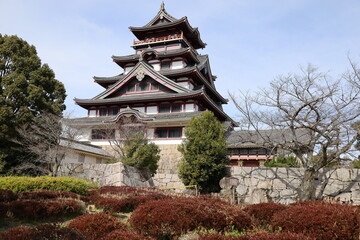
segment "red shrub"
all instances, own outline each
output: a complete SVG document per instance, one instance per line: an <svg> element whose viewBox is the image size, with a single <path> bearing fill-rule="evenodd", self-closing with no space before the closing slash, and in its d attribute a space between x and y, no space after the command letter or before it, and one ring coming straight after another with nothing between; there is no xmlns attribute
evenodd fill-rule
<svg viewBox="0 0 360 240"><path fill-rule="evenodd" d="M73 229L86 236L87 238L96 240L101 238L105 236L111 232L115 230L121 230L125 231L126 227L121 221L114 217L110 215L103 213L98 213L94 214L88 214L80 216L71 221L68 227Z"/></svg>
<svg viewBox="0 0 360 240"><path fill-rule="evenodd" d="M75 200L71 199L59 199L57 200L42 201L34 200L22 200L14 201L8 204L9 206L9 212L13 213L14 217L21 219L39 219L53 217L61 217L73 214L81 214L84 210L84 206L79 202Z"/></svg>
<svg viewBox="0 0 360 240"><path fill-rule="evenodd" d="M221 234L216 233L206 234L200 234L198 240L316 240L313 238L311 238L302 234L299 234L287 232L282 232L280 233L261 233L255 234L236 237L230 236L225 236Z"/></svg>
<svg viewBox="0 0 360 240"><path fill-rule="evenodd" d="M146 237L142 235L138 234L134 232L123 230L114 230L101 239L102 240L152 240L154 239L150 237Z"/></svg>
<svg viewBox="0 0 360 240"><path fill-rule="evenodd" d="M246 212L255 219L254 223L261 225L267 225L271 223L271 220L274 214L283 210L287 208L288 206L281 204L275 203L269 202L271 203L264 203L254 204L246 206L243 210Z"/></svg>
<svg viewBox="0 0 360 240"><path fill-rule="evenodd" d="M272 221L272 225L275 230L281 228L287 231L299 233L303 233L319 240L347 240L358 239L359 233L359 225L356 214L353 208L347 205L334 204L322 202L302 202L293 205L289 208L275 214Z"/></svg>
<svg viewBox="0 0 360 240"><path fill-rule="evenodd" d="M134 229L144 234L161 238L164 237L176 236L201 227L208 229L214 229L220 231L232 228L233 227L240 230L251 227L251 220L250 216L241 210L239 208L218 200L209 198L174 198L148 202L138 207L132 214L130 218L130 222Z"/></svg>
<svg viewBox="0 0 360 240"><path fill-rule="evenodd" d="M18 228L14 228L10 229L3 233L0 233L0 239L5 240L30 240L30 233L34 230L29 228L23 227L16 227Z"/></svg>
<svg viewBox="0 0 360 240"><path fill-rule="evenodd" d="M65 227L63 228L56 224L42 224L34 228L27 228L23 227L15 228L11 229L0 235L0 238L6 240L46 240L50 239L63 240L85 240L85 236L84 236L72 229Z"/></svg>
<svg viewBox="0 0 360 240"><path fill-rule="evenodd" d="M65 198L69 198L78 199L79 197L79 195L71 192L61 191L60 191L40 190L39 191L25 192L20 194L19 197L21 199L37 200L48 199Z"/></svg>
<svg viewBox="0 0 360 240"><path fill-rule="evenodd" d="M18 198L17 194L13 192L10 190L8 190L0 189L0 202L7 202L14 201Z"/></svg>
<svg viewBox="0 0 360 240"><path fill-rule="evenodd" d="M91 197L92 203L93 201L96 206L96 207L101 208L106 212L131 212L135 210L139 205L143 204L148 201L154 200L158 200L168 198L170 198L165 195L156 193L149 193L148 195L142 196L127 196L124 198L120 199L108 197L103 197L98 195L94 195Z"/></svg>

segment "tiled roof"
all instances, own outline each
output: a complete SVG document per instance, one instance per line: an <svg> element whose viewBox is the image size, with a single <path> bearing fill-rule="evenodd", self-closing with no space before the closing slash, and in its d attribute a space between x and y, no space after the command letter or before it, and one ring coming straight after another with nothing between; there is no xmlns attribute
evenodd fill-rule
<svg viewBox="0 0 360 240"><path fill-rule="evenodd" d="M277 129L275 130L261 130L257 131L253 130L242 130L234 131L230 132L230 134L227 139L228 144L230 148L253 147L265 147L269 146L269 142L270 143L275 145L278 144L292 143L295 139L300 142L305 143L310 140L309 136L306 131L300 130L296 130L296 137L294 137L290 129Z"/></svg>
<svg viewBox="0 0 360 240"><path fill-rule="evenodd" d="M132 95L116 97L112 98L98 99L79 99L75 98L75 102L79 104L80 105L92 104L93 105L99 105L109 103L130 103L135 101L138 102L142 102L148 100L160 100L173 99L185 97L190 97L195 96L203 92L202 88L201 90L193 91L182 93L172 93L150 94L146 94Z"/></svg>
<svg viewBox="0 0 360 240"><path fill-rule="evenodd" d="M72 140L64 138L63 137L60 141L60 146L71 149L89 153L101 156L108 158L110 158L112 157L108 152L104 150L100 147L86 143Z"/></svg>

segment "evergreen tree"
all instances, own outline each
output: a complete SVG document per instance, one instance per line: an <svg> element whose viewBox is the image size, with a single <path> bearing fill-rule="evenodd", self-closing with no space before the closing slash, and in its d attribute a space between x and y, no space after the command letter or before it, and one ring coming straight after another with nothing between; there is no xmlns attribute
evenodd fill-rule
<svg viewBox="0 0 360 240"><path fill-rule="evenodd" d="M148 143L148 141L143 134L135 134L125 140L124 145L124 155L121 160L125 164L137 168L141 170L148 170L152 174L156 173L158 166L158 162L160 158L160 150L158 146L153 143Z"/></svg>
<svg viewBox="0 0 360 240"><path fill-rule="evenodd" d="M64 102L66 96L64 87L62 83L55 79L55 74L47 64L42 64L34 46L28 44L27 42L16 36L0 35L0 160L2 169L0 171L4 171L17 164L21 161L21 146L17 146L11 139L17 138L18 136L16 129L20 126L31 124L37 117L41 116L44 112L60 116L65 107Z"/></svg>
<svg viewBox="0 0 360 240"><path fill-rule="evenodd" d="M200 116L192 118L185 130L186 139L179 149L183 156L180 163L179 170L179 176L185 185L197 185L201 192L214 192L220 190L219 183L220 179L225 176L225 167L228 163L225 135L225 128L210 111L205 111Z"/></svg>

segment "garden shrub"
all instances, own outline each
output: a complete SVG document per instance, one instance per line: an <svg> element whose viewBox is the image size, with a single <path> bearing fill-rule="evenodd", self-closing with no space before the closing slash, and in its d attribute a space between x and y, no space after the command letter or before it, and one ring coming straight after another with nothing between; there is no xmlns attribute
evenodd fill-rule
<svg viewBox="0 0 360 240"><path fill-rule="evenodd" d="M13 215L15 217L19 219L41 219L53 217L62 217L70 215L81 214L85 211L85 205L80 202L73 199L58 199L56 200L41 201L37 200L20 200L14 201L8 204L9 210Z"/></svg>
<svg viewBox="0 0 360 240"><path fill-rule="evenodd" d="M69 223L68 227L73 229L84 235L89 239L100 239L115 230L121 230L126 231L126 226L118 219L110 215L103 213L96 213L94 214L86 214L78 217L73 220Z"/></svg>
<svg viewBox="0 0 360 240"><path fill-rule="evenodd" d="M65 191L70 192L76 193L82 195L87 195L89 188L92 184L85 181L85 180L69 177L57 177L44 176L40 177L0 177L0 189L10 190L17 193L23 192L27 192L39 190Z"/></svg>
<svg viewBox="0 0 360 240"><path fill-rule="evenodd" d="M14 228L7 231L0 236L1 239L8 240L47 240L51 239L62 240L86 240L85 236L79 233L72 229L65 227L61 227L56 224L41 224L34 228L28 228L24 227Z"/></svg>
<svg viewBox="0 0 360 240"><path fill-rule="evenodd" d="M24 227L19 227L15 228L12 228L3 233L0 233L0 239L5 240L30 240L29 236L32 231L34 231L30 228Z"/></svg>
<svg viewBox="0 0 360 240"><path fill-rule="evenodd" d="M188 198L182 197L180 198L159 200L147 202L137 208L132 214L129 220L134 229L143 234L153 236L159 238L168 238L172 236L178 236L183 233L197 229L197 228L212 229L219 231L223 231L229 229L236 229L240 230L250 228L251 224L251 220L250 216L239 208L228 204L219 200L210 198Z"/></svg>
<svg viewBox="0 0 360 240"><path fill-rule="evenodd" d="M142 235L138 234L134 232L122 230L114 230L101 239L102 240L156 240L150 237L146 237Z"/></svg>
<svg viewBox="0 0 360 240"><path fill-rule="evenodd" d="M274 214L287 208L288 206L281 204L270 202L268 203L264 203L254 204L246 206L243 210L248 213L248 214L254 218L254 223L259 225L262 226L267 225L271 223L271 220Z"/></svg>
<svg viewBox="0 0 360 240"><path fill-rule="evenodd" d="M45 200L46 199L66 198L80 199L79 198L81 197L79 195L71 192L60 191L40 190L39 191L27 192L26 192L19 194L19 199Z"/></svg>
<svg viewBox="0 0 360 240"><path fill-rule="evenodd" d="M123 186L119 187L111 186L106 186L90 192L91 197L91 201L99 208L103 208L104 212L131 212L135 210L139 205L143 204L148 201L155 200L170 198L170 196L165 195L162 191L152 188L140 188Z"/></svg>
<svg viewBox="0 0 360 240"><path fill-rule="evenodd" d="M282 211L275 214L272 220L272 226L275 231L280 228L284 230L297 233L303 233L318 240L347 240L358 239L359 235L359 223L355 211L351 206L321 202L313 202L309 201L307 202L303 202L297 203Z"/></svg>
<svg viewBox="0 0 360 240"><path fill-rule="evenodd" d="M16 200L18 198L17 193L16 195L13 191L9 190L0 189L0 202L8 202Z"/></svg>
<svg viewBox="0 0 360 240"><path fill-rule="evenodd" d="M221 234L217 233L203 233L199 234L199 236L198 240L316 240L313 238L309 237L302 234L298 234L289 232L282 232L278 233L262 233L247 235L237 237L231 236L225 236Z"/></svg>

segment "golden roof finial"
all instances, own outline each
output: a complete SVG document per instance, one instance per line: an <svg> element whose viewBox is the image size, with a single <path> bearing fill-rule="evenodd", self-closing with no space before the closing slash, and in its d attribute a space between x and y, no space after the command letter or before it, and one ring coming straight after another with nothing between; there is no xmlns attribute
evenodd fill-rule
<svg viewBox="0 0 360 240"><path fill-rule="evenodd" d="M165 7L164 0L162 0L161 6L160 9L161 11L165 10Z"/></svg>

